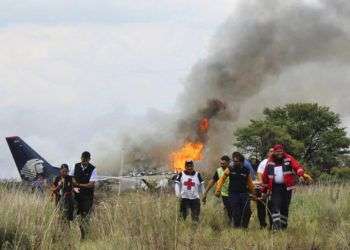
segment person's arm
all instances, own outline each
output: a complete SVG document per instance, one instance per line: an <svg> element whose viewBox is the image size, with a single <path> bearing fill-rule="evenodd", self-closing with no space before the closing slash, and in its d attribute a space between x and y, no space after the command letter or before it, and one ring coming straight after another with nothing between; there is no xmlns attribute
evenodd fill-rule
<svg viewBox="0 0 350 250"><path fill-rule="evenodd" d="M72 181L73 187L77 187L78 185L78 184L74 177L72 177Z"/></svg>
<svg viewBox="0 0 350 250"><path fill-rule="evenodd" d="M80 184L82 183L77 184L77 187L90 188L94 188L95 186L95 181L97 181L97 176L96 169L94 169L91 175L89 182L85 184Z"/></svg>
<svg viewBox="0 0 350 250"><path fill-rule="evenodd" d="M181 179L182 175L181 173L179 174L178 175L175 181L175 193L176 197L180 198L181 196Z"/></svg>
<svg viewBox="0 0 350 250"><path fill-rule="evenodd" d="M230 170L227 168L224 172L223 176L219 179L217 183L215 195L218 196L220 196L222 188L227 178L230 173Z"/></svg>
<svg viewBox="0 0 350 250"><path fill-rule="evenodd" d="M85 184L79 183L81 184L77 184L77 187L82 188L94 188L95 186L95 182L93 181L91 181Z"/></svg>
<svg viewBox="0 0 350 250"><path fill-rule="evenodd" d="M263 183L262 178L262 176L264 172L265 167L267 163L267 162L266 158L265 160L261 161L258 167L257 172L257 178L260 183Z"/></svg>
<svg viewBox="0 0 350 250"><path fill-rule="evenodd" d="M51 189L53 193L57 193L61 188L61 186L54 186L52 185Z"/></svg>
<svg viewBox="0 0 350 250"><path fill-rule="evenodd" d="M56 193L57 192L61 189L60 180L59 176L58 178L57 176L51 186L51 188L52 192Z"/></svg>
<svg viewBox="0 0 350 250"><path fill-rule="evenodd" d="M204 203L206 203L207 197L207 195L210 189L214 186L216 182L215 182L212 178L209 182L207 187L203 194L202 201Z"/></svg>
<svg viewBox="0 0 350 250"><path fill-rule="evenodd" d="M205 191L204 181L201 176L199 172L198 175L198 179L200 184L199 185L198 190L201 195L202 193L203 198L204 197Z"/></svg>
<svg viewBox="0 0 350 250"><path fill-rule="evenodd" d="M211 179L208 184L207 188L205 189L204 196L208 196L207 195L211 188L215 185L216 181L215 181L212 179Z"/></svg>
<svg viewBox="0 0 350 250"><path fill-rule="evenodd" d="M215 184L219 179L219 177L217 171L216 171L214 175L211 180L210 180L206 189L203 195L202 201L205 203L206 201L207 195L210 190Z"/></svg>
<svg viewBox="0 0 350 250"><path fill-rule="evenodd" d="M247 184L248 190L250 194L254 194L255 192L255 187L253 183L252 177L249 175L247 180Z"/></svg>
<svg viewBox="0 0 350 250"><path fill-rule="evenodd" d="M304 170L302 166L294 157L290 156L289 156L291 160L291 166L295 172L299 177L303 177L304 175Z"/></svg>
<svg viewBox="0 0 350 250"><path fill-rule="evenodd" d="M266 166L262 175L262 187L261 191L264 193L265 193L269 190L267 190L267 186L269 181L268 174L268 169ZM267 162L266 165L268 164Z"/></svg>
<svg viewBox="0 0 350 250"><path fill-rule="evenodd" d="M181 189L181 184L177 182L175 184L175 191L176 197L179 197L180 199Z"/></svg>

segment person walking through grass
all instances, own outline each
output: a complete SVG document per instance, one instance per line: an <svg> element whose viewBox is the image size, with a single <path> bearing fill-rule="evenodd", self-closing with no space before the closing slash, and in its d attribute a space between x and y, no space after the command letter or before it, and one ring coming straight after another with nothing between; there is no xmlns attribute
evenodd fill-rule
<svg viewBox="0 0 350 250"><path fill-rule="evenodd" d="M273 148L270 148L267 154L267 158L260 162L260 163L257 170L257 180L255 183L258 200L256 202L257 207L257 211L259 222L261 228L265 228L267 227L266 218L266 210L271 208L270 207L269 201L266 196L262 194L261 190L263 183L262 177L269 159L272 156L273 152ZM270 214L268 212L268 215L270 223L270 228L272 225L272 223Z"/></svg>
<svg viewBox="0 0 350 250"><path fill-rule="evenodd" d="M189 210L191 210L191 217L194 222L199 222L200 208L201 207L200 200L200 194L204 195L204 182L202 178L200 173L194 170L194 164L192 160L185 161L185 170L178 174L175 183L175 191L176 195L180 200L180 215L183 220L186 220Z"/></svg>
<svg viewBox="0 0 350 250"><path fill-rule="evenodd" d="M81 221L80 226L81 234L81 238L85 239L89 222L91 212L93 204L94 196L95 181L97 181L97 177L96 168L90 163L91 157L90 152L84 151L81 156L81 162L76 164L71 173L77 183L77 187L79 188L79 193L75 194L75 199L77 203L78 211L79 216L80 214Z"/></svg>
<svg viewBox="0 0 350 250"><path fill-rule="evenodd" d="M231 160L229 156L225 155L220 158L220 166L221 167L217 168L206 189L204 195L202 199L203 203L206 203L207 197L207 195L210 190L218 181L224 174L224 171L229 167ZM230 222L232 219L232 214L231 207L229 204L228 196L229 178L228 178L223 185L222 189L221 190L221 195L224 206L228 216Z"/></svg>
<svg viewBox="0 0 350 250"><path fill-rule="evenodd" d="M271 197L271 206L272 228L274 230L286 229L288 225L289 207L292 196L292 191L295 187L295 174L298 176L301 182L310 182L311 180L310 176L304 174L304 170L301 164L290 155L285 152L283 145L278 144L274 146L272 155L269 158L263 174L262 179L264 186L262 191Z"/></svg>
<svg viewBox="0 0 350 250"><path fill-rule="evenodd" d="M233 164L223 172L225 173L223 175L219 180L217 186L215 195L219 197L221 194L222 188L227 178L229 178L228 195L229 205L232 212L232 226L239 228L246 228L248 227L251 214L250 202L250 198L249 193L252 194L255 200L254 190L254 186L250 172L247 168L244 167L244 163L245 159L243 155L237 152L233 156L232 162Z"/></svg>
<svg viewBox="0 0 350 250"><path fill-rule="evenodd" d="M73 178L73 177L68 175L69 171L69 168L67 164L62 164L60 170L60 175L56 177L53 183L52 191L55 196L55 200L56 204L59 208L62 211L64 220L68 222L73 220L74 205L73 194L73 189L76 184Z"/></svg>

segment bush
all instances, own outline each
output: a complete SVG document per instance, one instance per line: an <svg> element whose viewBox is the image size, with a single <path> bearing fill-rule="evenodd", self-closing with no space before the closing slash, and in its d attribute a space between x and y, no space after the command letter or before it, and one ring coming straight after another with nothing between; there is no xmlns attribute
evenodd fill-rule
<svg viewBox="0 0 350 250"><path fill-rule="evenodd" d="M348 167L344 167L342 168L333 168L330 173L330 174L324 172L320 174L317 178L318 181L322 183L342 183L350 181L350 168Z"/></svg>
<svg viewBox="0 0 350 250"><path fill-rule="evenodd" d="M331 175L336 177L336 178L341 180L344 181L350 181L350 167L345 167L341 168L333 168L331 171Z"/></svg>

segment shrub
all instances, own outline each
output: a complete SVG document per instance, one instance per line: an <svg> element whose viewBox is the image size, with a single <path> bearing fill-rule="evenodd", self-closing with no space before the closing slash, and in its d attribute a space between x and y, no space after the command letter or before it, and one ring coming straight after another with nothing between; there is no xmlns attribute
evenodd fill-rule
<svg viewBox="0 0 350 250"><path fill-rule="evenodd" d="M343 167L341 168L333 168L331 171L331 175L338 179L342 180L343 181L350 181L350 167Z"/></svg>

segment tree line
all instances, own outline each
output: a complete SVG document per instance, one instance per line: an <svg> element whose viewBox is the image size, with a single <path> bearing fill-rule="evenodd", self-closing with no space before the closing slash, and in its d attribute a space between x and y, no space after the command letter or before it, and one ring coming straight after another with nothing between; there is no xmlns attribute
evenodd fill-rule
<svg viewBox="0 0 350 250"><path fill-rule="evenodd" d="M345 166L350 167L350 158L349 153L350 139L347 135L346 128L343 127L340 115L330 110L330 108L316 103L294 103L272 108L264 108L262 119L251 120L249 124L245 127L238 128L234 133L235 139L235 146L247 154L258 159L263 159L271 146L275 144L283 144L288 152L295 156L311 171L316 173L325 172L330 172L333 167Z"/></svg>

